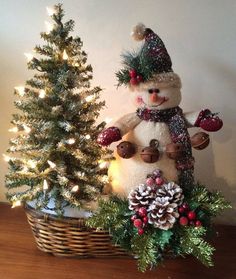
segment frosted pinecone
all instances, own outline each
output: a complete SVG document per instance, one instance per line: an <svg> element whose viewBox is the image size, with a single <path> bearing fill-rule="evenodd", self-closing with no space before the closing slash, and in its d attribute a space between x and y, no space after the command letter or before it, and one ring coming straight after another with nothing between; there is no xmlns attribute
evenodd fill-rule
<svg viewBox="0 0 236 279"><path fill-rule="evenodd" d="M148 217L149 221L148 222L154 226L156 228L163 229L161 230L166 230L171 229L179 216L178 211L178 204L173 202L170 202L168 196L164 197L157 197L152 203L149 207L148 211L149 211Z"/></svg>
<svg viewBox="0 0 236 279"><path fill-rule="evenodd" d="M184 197L182 188L180 186L173 182L168 182L170 183L163 184L162 187L157 190L156 196L159 197L167 197L170 203L176 203L179 205L181 205L183 201Z"/></svg>
<svg viewBox="0 0 236 279"><path fill-rule="evenodd" d="M136 211L140 208L143 207L148 208L155 198L156 193L153 188L144 184L140 184L138 187L130 192L128 197L129 203L129 209L132 210Z"/></svg>

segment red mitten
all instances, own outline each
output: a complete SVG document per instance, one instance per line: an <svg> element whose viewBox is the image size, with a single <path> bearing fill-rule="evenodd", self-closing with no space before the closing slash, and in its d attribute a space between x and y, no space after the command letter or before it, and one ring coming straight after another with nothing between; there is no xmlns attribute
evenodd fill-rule
<svg viewBox="0 0 236 279"><path fill-rule="evenodd" d="M107 146L111 144L113 142L118 141L122 138L121 135L120 130L116 127L110 127L106 129L99 134L97 140L98 143L103 146Z"/></svg>
<svg viewBox="0 0 236 279"><path fill-rule="evenodd" d="M211 132L217 131L221 129L223 125L223 121L217 116L217 114L212 113L209 109L205 109L200 112L194 126L199 127L201 127L203 130Z"/></svg>

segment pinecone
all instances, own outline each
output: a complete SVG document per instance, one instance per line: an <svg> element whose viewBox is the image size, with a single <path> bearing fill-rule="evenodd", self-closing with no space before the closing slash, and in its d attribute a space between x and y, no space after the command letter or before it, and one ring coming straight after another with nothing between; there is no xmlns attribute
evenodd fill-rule
<svg viewBox="0 0 236 279"><path fill-rule="evenodd" d="M140 184L138 187L130 192L128 197L129 203L129 209L132 210L136 211L140 208L143 207L148 208L150 204L154 201L156 193L153 188L144 184Z"/></svg>
<svg viewBox="0 0 236 279"><path fill-rule="evenodd" d="M159 197L167 197L169 202L172 203L177 203L178 205L182 204L184 197L182 188L178 185L173 182L170 182L166 184L161 185L163 186L157 190L156 196Z"/></svg>
<svg viewBox="0 0 236 279"><path fill-rule="evenodd" d="M148 221L151 225L152 223L155 228L163 229L161 230L167 230L173 227L174 224L176 220L179 216L178 211L178 204L176 203L171 203L168 196L164 197L157 197L152 203L149 208L149 212L148 217L149 221Z"/></svg>

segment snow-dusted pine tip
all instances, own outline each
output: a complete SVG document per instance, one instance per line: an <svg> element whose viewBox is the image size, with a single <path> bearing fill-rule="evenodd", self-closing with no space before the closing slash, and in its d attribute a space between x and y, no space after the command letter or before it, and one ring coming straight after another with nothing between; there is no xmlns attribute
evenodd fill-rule
<svg viewBox="0 0 236 279"><path fill-rule="evenodd" d="M145 34L146 28L144 24L142 23L138 23L137 25L133 27L131 34L131 35L134 39L135 40L140 41L144 39L145 38Z"/></svg>

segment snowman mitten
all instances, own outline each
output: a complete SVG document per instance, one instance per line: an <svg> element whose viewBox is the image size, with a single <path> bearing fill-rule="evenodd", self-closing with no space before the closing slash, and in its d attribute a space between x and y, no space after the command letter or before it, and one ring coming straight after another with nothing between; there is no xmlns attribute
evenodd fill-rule
<svg viewBox="0 0 236 279"><path fill-rule="evenodd" d="M220 119L216 113L212 113L209 109L205 109L200 112L196 121L194 125L196 127L201 127L203 130L211 132L217 131L221 129L223 125L223 121Z"/></svg>
<svg viewBox="0 0 236 279"><path fill-rule="evenodd" d="M121 138L121 133L119 129L116 127L110 127L106 129L99 134L97 140L98 143L103 146L107 146L111 144L113 142L119 141L122 137Z"/></svg>

